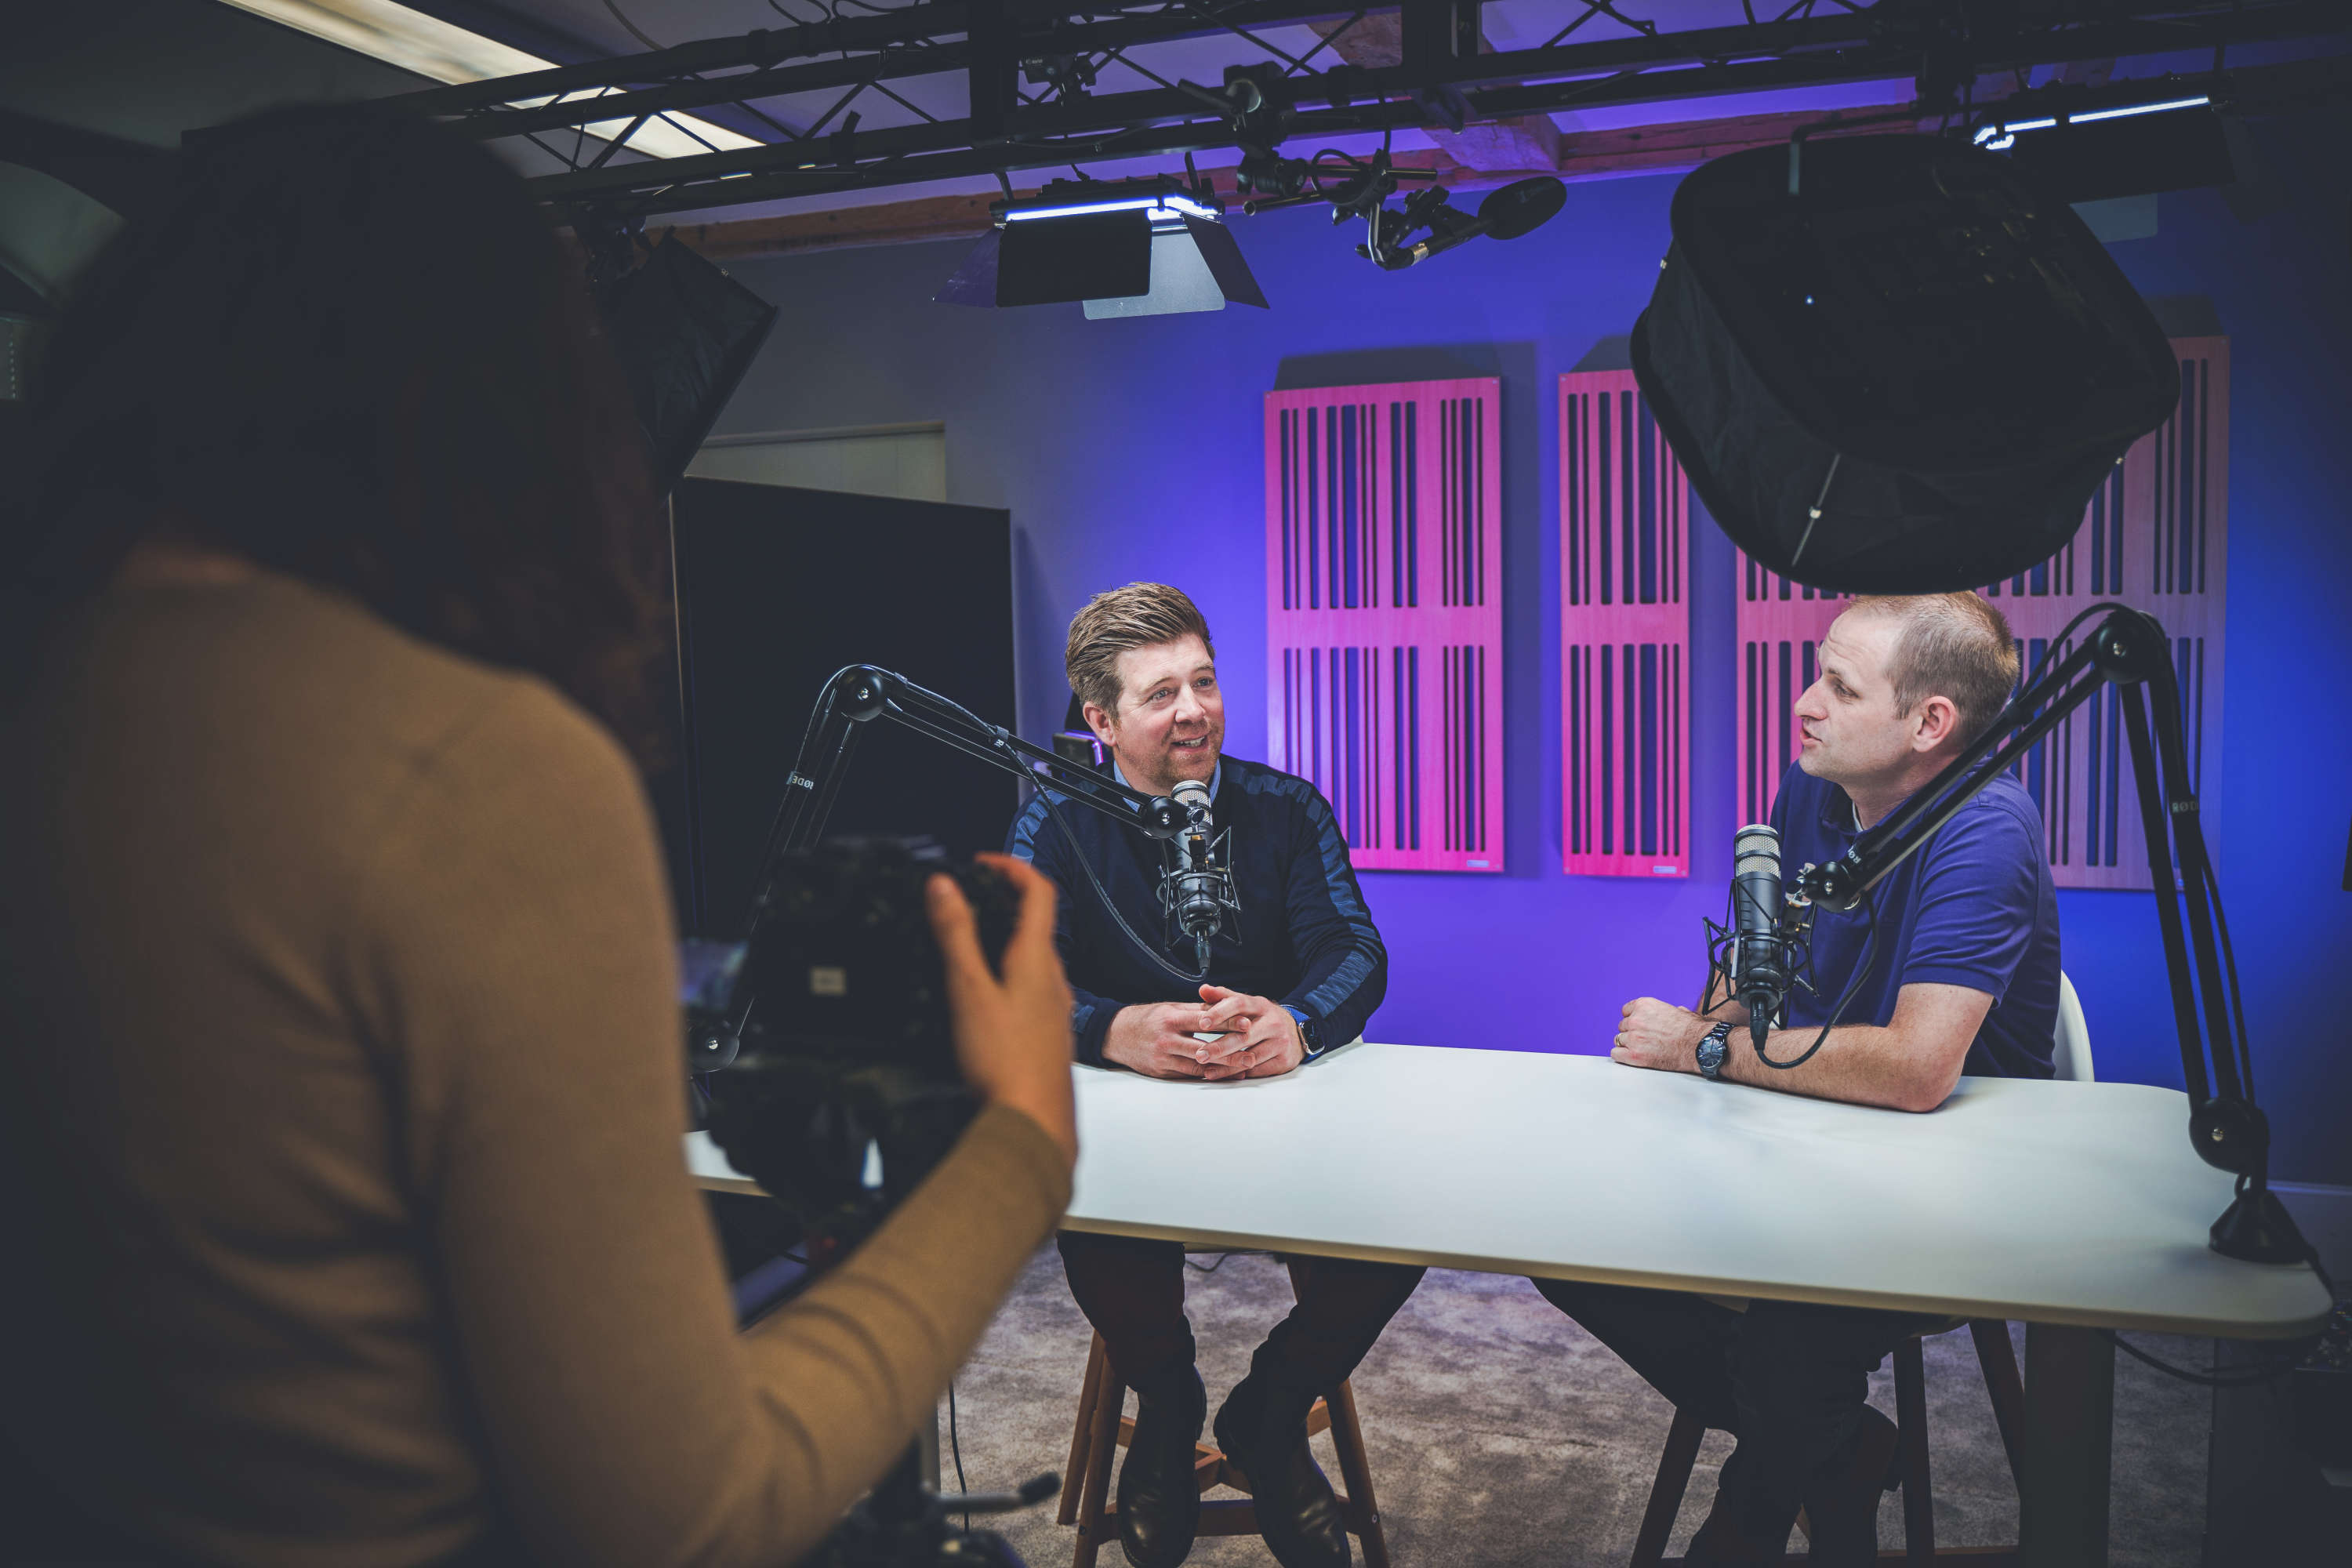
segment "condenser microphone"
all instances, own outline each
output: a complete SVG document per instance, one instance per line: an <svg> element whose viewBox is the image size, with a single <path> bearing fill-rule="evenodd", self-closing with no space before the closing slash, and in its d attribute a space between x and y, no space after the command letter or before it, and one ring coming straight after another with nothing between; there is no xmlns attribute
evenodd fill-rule
<svg viewBox="0 0 2352 1568"><path fill-rule="evenodd" d="M1204 977L1209 968L1210 941L1223 926L1227 910L1237 907L1223 838L1213 834L1211 817L1211 791L1205 783L1189 780L1177 784L1171 795L1186 818L1186 825L1174 839L1176 863L1163 873L1160 898L1173 929L1193 939L1198 969Z"/></svg>
<svg viewBox="0 0 2352 1568"><path fill-rule="evenodd" d="M1731 898L1735 937L1732 978L1734 994L1748 1009L1751 1039L1759 1054L1769 1030L1781 1013L1790 985L1790 945L1781 930L1782 896L1779 832L1770 826L1759 824L1740 827L1735 838Z"/></svg>

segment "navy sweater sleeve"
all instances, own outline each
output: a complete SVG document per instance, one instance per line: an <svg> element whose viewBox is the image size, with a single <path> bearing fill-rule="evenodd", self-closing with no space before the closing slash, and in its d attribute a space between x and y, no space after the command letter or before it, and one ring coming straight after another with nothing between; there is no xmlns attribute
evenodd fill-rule
<svg viewBox="0 0 2352 1568"><path fill-rule="evenodd" d="M1290 800L1298 840L1293 847L1286 895L1290 931L1305 969L1296 985L1276 1000L1314 1018L1326 1048L1355 1039L1384 997L1388 961L1385 947L1365 905L1346 844L1330 806L1321 794L1302 782L1276 776Z"/></svg>
<svg viewBox="0 0 2352 1568"><path fill-rule="evenodd" d="M1055 944L1066 971L1075 968L1071 923L1073 900L1096 898L1082 868L1071 864L1069 847L1060 828L1047 820L1047 806L1042 790L1034 796L1009 831L1005 853L1030 863L1056 884ZM1076 1060L1092 1066L1103 1066L1102 1048L1109 1025L1122 1005L1087 991L1072 980L1072 1028ZM1080 809L1065 805L1064 811Z"/></svg>

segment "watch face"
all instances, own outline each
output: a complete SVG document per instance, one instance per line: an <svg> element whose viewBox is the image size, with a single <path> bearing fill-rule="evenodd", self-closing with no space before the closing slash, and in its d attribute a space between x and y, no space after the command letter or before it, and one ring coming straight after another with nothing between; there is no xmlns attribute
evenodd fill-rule
<svg viewBox="0 0 2352 1568"><path fill-rule="evenodd" d="M1720 1068L1727 1053L1727 1044L1720 1036L1711 1034L1701 1041L1696 1049L1696 1058L1703 1070L1711 1074Z"/></svg>

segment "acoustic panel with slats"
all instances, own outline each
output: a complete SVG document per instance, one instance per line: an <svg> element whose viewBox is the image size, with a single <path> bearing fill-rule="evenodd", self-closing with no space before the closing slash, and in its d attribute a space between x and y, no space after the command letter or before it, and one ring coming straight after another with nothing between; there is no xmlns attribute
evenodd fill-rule
<svg viewBox="0 0 2352 1568"><path fill-rule="evenodd" d="M2111 599L2153 614L2173 644L2192 777L2202 796L2213 781L2204 763L2221 754L2226 602L2229 346L2225 337L2174 339L2181 373L2181 402L2164 426L2135 445L2093 498L2077 534L2045 563L1982 590L2010 622L2025 668L2072 649L2071 638L2052 654L2053 641L2082 610ZM2103 687L2022 758L2013 772L2041 807L2054 881L2060 887L2146 890L2152 888L2126 741L2111 691ZM1740 554L1738 804L1743 821L1764 821L1780 779L1795 754L1794 700L1815 676L1817 642L1847 601L1791 584ZM2210 840L2217 816L2208 798L2200 814Z"/></svg>
<svg viewBox="0 0 2352 1568"><path fill-rule="evenodd" d="M1689 875L1689 608L1686 587L1689 528L1689 486L1628 370L1562 374L1559 395L1562 692L1562 843L1564 869L1572 874L1653 877Z"/></svg>
<svg viewBox="0 0 2352 1568"><path fill-rule="evenodd" d="M1315 783L1329 799L1359 869L1502 871L1504 861L1500 510L1499 380L1486 378L1275 392L1265 397L1265 450L1270 761Z"/></svg>

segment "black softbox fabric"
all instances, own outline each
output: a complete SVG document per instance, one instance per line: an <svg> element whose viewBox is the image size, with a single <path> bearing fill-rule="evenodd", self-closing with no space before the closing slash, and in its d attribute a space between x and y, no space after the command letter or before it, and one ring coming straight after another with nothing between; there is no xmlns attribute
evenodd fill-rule
<svg viewBox="0 0 2352 1568"><path fill-rule="evenodd" d="M666 494L681 476L765 341L779 310L670 236L655 247L646 262L599 294L610 340L644 432L658 492Z"/></svg>
<svg viewBox="0 0 2352 1568"><path fill-rule="evenodd" d="M1700 498L1728 535L1762 563L1800 582L1843 592L1913 593L1975 588L2042 563L2071 538L2096 486L2134 441L2160 424L2178 401L2178 365L2158 324L2082 220L2064 203L2042 199L2001 157L1932 138L1844 137L1803 147L1800 192L1791 195L1790 151L1760 148L1710 162L1685 179L1672 205L1672 247L1630 343L1637 379Z"/></svg>

